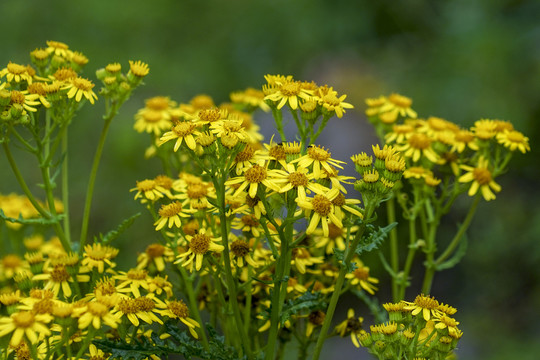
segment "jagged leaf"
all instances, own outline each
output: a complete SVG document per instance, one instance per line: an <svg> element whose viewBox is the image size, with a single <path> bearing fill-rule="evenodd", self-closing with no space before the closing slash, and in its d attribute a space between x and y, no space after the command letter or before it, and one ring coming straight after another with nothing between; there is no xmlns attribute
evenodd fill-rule
<svg viewBox="0 0 540 360"><path fill-rule="evenodd" d="M340 250L337 248L333 248L335 258L340 266L343 267L347 266L347 271L348 273L352 272L357 269L357 267L355 262L351 262L348 266L345 263L345 252L344 250Z"/></svg>
<svg viewBox="0 0 540 360"><path fill-rule="evenodd" d="M313 293L310 289L301 296L297 298L292 300L288 300L283 306L282 311L280 315L280 321L282 325L293 315L305 310L312 311L324 307L320 291Z"/></svg>
<svg viewBox="0 0 540 360"><path fill-rule="evenodd" d="M109 359L136 360L143 360L152 355L162 356L167 354L169 352L158 347L157 347L143 336L142 340L136 339L128 343L123 339L118 339L117 341L105 340L94 340L94 343L97 347L106 352L111 353Z"/></svg>
<svg viewBox="0 0 540 360"><path fill-rule="evenodd" d="M137 213L132 216L126 219L115 229L110 231L104 235L104 236L100 234L101 239L104 244L107 244L111 242L117 238L128 228L132 225L135 219L139 217L142 213Z"/></svg>
<svg viewBox="0 0 540 360"><path fill-rule="evenodd" d="M366 225L366 234L362 238L359 243L355 251L358 256L365 252L369 252L379 247L388 235L391 230L397 225L397 222L394 222L384 227L380 227L377 229L371 224Z"/></svg>
<svg viewBox="0 0 540 360"><path fill-rule="evenodd" d="M1 218L8 222L17 223L25 225L51 225L59 222L63 218L62 214L52 217L48 219L41 217L38 218L24 219L20 214L18 218L13 218L6 216L2 209L0 209L0 218Z"/></svg>

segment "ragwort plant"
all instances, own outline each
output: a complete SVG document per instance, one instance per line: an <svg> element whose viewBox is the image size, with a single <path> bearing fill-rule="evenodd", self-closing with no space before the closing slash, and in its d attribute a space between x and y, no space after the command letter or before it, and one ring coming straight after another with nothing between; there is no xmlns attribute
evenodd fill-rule
<svg viewBox="0 0 540 360"><path fill-rule="evenodd" d="M338 174L347 163L332 157L331 151L316 142L329 121L353 108L333 87L295 80L292 76L266 75L263 87L230 93L230 102L217 106L210 96L200 95L183 104L163 95L150 98L135 116L134 130L149 135L150 143L144 157L162 162L163 172L150 179L141 179L129 190L153 219L156 236L130 269L117 270L115 260L120 251L111 244L136 218L129 218L107 234L89 237L88 228L94 184L108 128L119 109L150 70L143 62L131 62L127 75L117 62L95 72L103 86L98 95L106 104L103 127L90 173L79 240L71 236L68 178L68 127L83 104L97 100L93 82L78 75L88 59L63 43L50 41L47 47L30 53L34 67L10 63L0 71L1 140L5 155L24 194L1 195L0 201L3 250L0 265L0 356L5 359L150 359L166 358L170 354L181 354L187 359L282 359L295 343L299 359L319 358L325 340L332 336L350 337L354 347L365 347L379 359L444 359L453 353L462 334L453 316L457 310L429 296L435 272L454 266L465 253L465 234L480 200L492 201L501 187L493 180L505 171L513 151L529 151L528 139L505 121L479 119L470 130L439 118L419 119L410 99L397 94L367 100L367 114L381 138L381 144L373 145L373 156L363 153L351 156L358 178ZM29 187L11 152L14 145L36 156L43 180L43 201ZM453 239L439 239L437 228L458 197L466 193L474 199ZM375 295L380 283L363 261L363 254L375 250L392 279L392 302L380 305ZM424 254L425 276L419 294L413 301L405 301L405 290L413 284L410 272L417 255ZM265 143L253 116L259 110L273 113L278 139ZM341 322L332 320L340 297L349 292L367 305L350 310ZM284 116L295 121L298 136L289 140L284 131ZM370 310L377 322L364 330L363 318L354 312ZM389 223L381 224L376 214L384 210ZM403 238L397 228L407 226L409 239ZM359 195L349 194L351 184ZM389 247L380 247L388 236ZM405 242L406 254L400 252Z"/></svg>

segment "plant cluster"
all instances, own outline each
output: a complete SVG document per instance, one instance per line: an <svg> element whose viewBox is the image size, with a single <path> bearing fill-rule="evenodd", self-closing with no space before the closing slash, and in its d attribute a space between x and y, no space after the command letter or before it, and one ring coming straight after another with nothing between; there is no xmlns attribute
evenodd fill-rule
<svg viewBox="0 0 540 360"><path fill-rule="evenodd" d="M232 92L228 103L216 105L211 96L199 95L184 103L165 96L151 97L135 116L134 130L149 135L150 143L144 157L161 161L163 173L136 182L130 191L152 219L156 235L131 269L117 269L118 249L112 244L138 216L129 217L111 232L88 237L88 226L96 175L109 125L122 105L149 72L147 64L132 61L126 75L119 63L112 63L95 73L103 85L99 93L106 106L102 132L90 174L79 241L73 240L70 222L68 175L68 127L83 104L97 100L91 81L79 75L88 58L64 44L52 41L30 53L34 67L10 63L0 71L1 141L6 156L25 195L0 195L2 238L6 251L0 259L0 356L6 359L148 359L166 358L168 354L180 354L189 359L282 359L294 342L299 359L319 358L325 340L332 336L350 336L355 347L363 346L380 359L448 358L462 335L453 316L457 310L428 296L435 272L453 266L465 254L465 234L480 199L492 200L501 187L493 180L505 171L513 151L529 151L528 139L505 121L479 120L469 131L441 118L418 119L410 99L397 94L367 100L367 114L381 138L381 144L373 145L373 156L363 153L350 156L358 176L340 175L346 162L332 157L331 151L316 141L333 116L340 118L353 106L331 86L296 80L292 76L266 75L263 88ZM438 254L438 227L460 194L474 196L470 210L442 254ZM11 152L13 142L36 157L42 176L45 201L40 200L27 184ZM392 278L393 303L379 304L375 295L380 285L365 262L364 254L375 250ZM350 309L345 320L336 325L333 318L340 297L348 293L360 299L372 313L377 324L364 329L363 318ZM426 271L421 293L411 302L404 301L405 291L411 284L410 270L418 251L424 252ZM278 132L266 144L255 121L255 111L271 112ZM291 120L296 124L297 138L287 139L283 122ZM399 234L396 220L409 225L409 240ZM406 258L402 268L400 245L407 245ZM381 221L380 211L385 208L387 223Z"/></svg>

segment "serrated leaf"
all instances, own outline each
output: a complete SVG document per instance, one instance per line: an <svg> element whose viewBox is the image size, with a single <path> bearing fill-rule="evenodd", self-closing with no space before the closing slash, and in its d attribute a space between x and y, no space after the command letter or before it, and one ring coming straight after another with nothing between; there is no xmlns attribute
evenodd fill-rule
<svg viewBox="0 0 540 360"><path fill-rule="evenodd" d="M367 236L365 235L360 241L355 251L358 256L365 252L369 252L374 250L378 248L386 238L391 230L397 225L397 221L384 227L380 227L377 229L371 224L366 225L366 230Z"/></svg>
<svg viewBox="0 0 540 360"><path fill-rule="evenodd" d="M347 269L347 272L350 273L357 269L356 263L351 261L351 263L347 266L347 264L345 264L345 252L344 250L340 250L337 248L333 248L334 254L338 263L341 267L345 267L346 265Z"/></svg>
<svg viewBox="0 0 540 360"><path fill-rule="evenodd" d="M128 344L123 338L116 341L106 340L95 340L94 343L100 349L111 354L109 359L118 359L127 360L131 359L136 360L143 360L152 355L166 355L167 351L162 350L155 346L143 336L142 341L137 339L133 340Z"/></svg>
<svg viewBox="0 0 540 360"><path fill-rule="evenodd" d="M128 228L132 225L135 219L139 217L142 213L137 213L132 216L126 219L115 229L110 231L104 235L104 236L100 234L101 239L104 244L107 244L111 242L117 238Z"/></svg>
<svg viewBox="0 0 540 360"><path fill-rule="evenodd" d="M24 219L20 214L18 218L13 218L6 216L2 209L0 209L0 218L1 218L8 222L17 223L25 225L51 225L59 222L63 217L61 214L56 216L49 219L43 218L42 217L29 219Z"/></svg>
<svg viewBox="0 0 540 360"><path fill-rule="evenodd" d="M288 300L283 306L282 311L280 315L280 322L282 326L291 316L296 314L304 310L307 310L311 311L325 307L320 292L316 292L306 291L303 295L297 298L292 300Z"/></svg>

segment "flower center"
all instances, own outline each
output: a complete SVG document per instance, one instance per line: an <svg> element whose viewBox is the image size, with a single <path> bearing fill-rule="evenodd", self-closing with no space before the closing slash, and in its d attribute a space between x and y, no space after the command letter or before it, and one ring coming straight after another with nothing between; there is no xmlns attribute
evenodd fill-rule
<svg viewBox="0 0 540 360"><path fill-rule="evenodd" d="M369 271L368 269L364 267L360 267L360 268L355 269L353 273L356 278L360 280L368 280L369 276Z"/></svg>
<svg viewBox="0 0 540 360"><path fill-rule="evenodd" d="M153 258L161 257L164 253L165 252L165 248L163 245L159 244L152 244L148 246L146 250L147 255Z"/></svg>
<svg viewBox="0 0 540 360"><path fill-rule="evenodd" d="M200 111L198 115L198 116L200 120L210 122L210 123L218 120L222 118L222 114L219 109L215 108L213 109L205 109Z"/></svg>
<svg viewBox="0 0 540 360"><path fill-rule="evenodd" d="M355 333L355 332L359 331L362 327L362 323L356 318L348 318L347 321L347 331Z"/></svg>
<svg viewBox="0 0 540 360"><path fill-rule="evenodd" d="M491 182L492 181L491 172L488 170L484 168L475 168L473 172L473 176L476 181L481 185L485 185Z"/></svg>
<svg viewBox="0 0 540 360"><path fill-rule="evenodd" d="M154 189L156 184L154 180L146 179L147 180L137 181L137 189L140 191L144 192L149 191Z"/></svg>
<svg viewBox="0 0 540 360"><path fill-rule="evenodd" d="M248 255L250 249L248 244L245 242L241 240L237 240L232 243L231 244L231 252L237 257L243 257L247 255Z"/></svg>
<svg viewBox="0 0 540 360"><path fill-rule="evenodd" d="M7 66L7 70L12 74L19 75L25 73L27 70L28 69L24 66L10 62Z"/></svg>
<svg viewBox="0 0 540 360"><path fill-rule="evenodd" d="M172 130L177 136L182 137L191 134L196 127L196 124L188 122L182 122L174 126Z"/></svg>
<svg viewBox="0 0 540 360"><path fill-rule="evenodd" d="M158 212L159 216L164 218L167 217L172 217L179 214L181 212L182 208L182 204L178 201L177 201L167 205L162 205L162 206Z"/></svg>
<svg viewBox="0 0 540 360"><path fill-rule="evenodd" d="M204 234L198 234L194 235L189 244L189 248L191 249L193 253L198 254L205 254L208 250L210 246L210 241L211 241L210 237Z"/></svg>
<svg viewBox="0 0 540 360"><path fill-rule="evenodd" d="M253 208L258 204L260 200L258 196L256 196L253 198L248 195L246 198L246 203L249 207Z"/></svg>
<svg viewBox="0 0 540 360"><path fill-rule="evenodd" d="M171 301L168 305L169 310L175 315L180 318L186 318L189 316L189 312L188 308L185 303L181 300L177 301Z"/></svg>
<svg viewBox="0 0 540 360"><path fill-rule="evenodd" d="M82 78L75 78L73 81L73 86L80 90L87 91L92 89L95 85L90 82L89 80Z"/></svg>
<svg viewBox="0 0 540 360"><path fill-rule="evenodd" d="M410 107L412 105L412 101L410 98L397 94L391 94L388 99L390 102L399 107L406 108Z"/></svg>
<svg viewBox="0 0 540 360"><path fill-rule="evenodd" d="M52 282L60 283L66 281L70 278L70 274L66 271L65 266L61 265L58 265L54 267L50 274Z"/></svg>
<svg viewBox="0 0 540 360"><path fill-rule="evenodd" d="M46 90L43 84L41 83L32 83L34 84L30 84L27 89L30 94L37 94L41 96L45 96L46 94Z"/></svg>
<svg viewBox="0 0 540 360"><path fill-rule="evenodd" d="M147 109L149 110L144 111L142 115L144 121L148 123L155 123L161 120L162 118L162 113L159 111L151 109Z"/></svg>
<svg viewBox="0 0 540 360"><path fill-rule="evenodd" d="M246 180L251 183L259 183L263 181L266 177L267 173L265 168L260 166L256 164L246 171L245 176Z"/></svg>
<svg viewBox="0 0 540 360"><path fill-rule="evenodd" d="M153 310L155 307L155 303L149 298L146 297L136 298L135 300L138 311L148 312Z"/></svg>
<svg viewBox="0 0 540 360"><path fill-rule="evenodd" d="M414 302L416 305L424 309L436 309L439 305L438 301L435 298L427 296L422 295L418 295L415 299Z"/></svg>
<svg viewBox="0 0 540 360"><path fill-rule="evenodd" d="M208 191L206 186L202 184L193 184L188 187L187 192L188 197L192 199L198 199L206 197Z"/></svg>
<svg viewBox="0 0 540 360"><path fill-rule="evenodd" d="M135 299L122 299L118 304L118 308L122 313L126 314L130 314L135 313L139 310Z"/></svg>
<svg viewBox="0 0 540 360"><path fill-rule="evenodd" d="M237 132L242 129L242 127L241 122L233 121L224 121L223 124L223 128L227 133L232 132Z"/></svg>
<svg viewBox="0 0 540 360"><path fill-rule="evenodd" d="M133 280L144 280L147 276L147 271L145 270L131 269L126 274L128 279Z"/></svg>
<svg viewBox="0 0 540 360"><path fill-rule="evenodd" d="M106 64L105 70L108 72L113 74L118 72L121 71L121 64L117 63L112 63L107 65ZM148 107L148 102L151 100L149 100L146 103Z"/></svg>
<svg viewBox="0 0 540 360"><path fill-rule="evenodd" d="M246 226L251 227L256 227L260 224L259 223L255 217L256 216L250 215L244 215L241 219L242 223Z"/></svg>
<svg viewBox="0 0 540 360"><path fill-rule="evenodd" d="M393 125L392 131L395 133L400 134L406 134L411 132L415 129L410 125L406 124L395 124L397 125Z"/></svg>
<svg viewBox="0 0 540 360"><path fill-rule="evenodd" d="M290 97L291 96L295 96L299 94L301 87L300 83L296 82L288 82L283 85L280 89L281 93L286 96Z"/></svg>
<svg viewBox="0 0 540 360"><path fill-rule="evenodd" d="M52 300L48 298L45 298L33 304L33 312L37 313L38 314L51 314L55 305Z"/></svg>
<svg viewBox="0 0 540 360"><path fill-rule="evenodd" d="M323 102L324 102L333 106L339 106L341 102L340 101L335 95L331 93L332 94L328 94L323 97Z"/></svg>
<svg viewBox="0 0 540 360"><path fill-rule="evenodd" d="M106 315L109 309L106 305L100 302L89 302L88 305L88 310L91 314L95 316L102 317Z"/></svg>
<svg viewBox="0 0 540 360"><path fill-rule="evenodd" d="M283 146L277 145L275 145L269 149L269 156L274 158L277 160L282 160L286 158L286 154L284 149Z"/></svg>
<svg viewBox="0 0 540 360"><path fill-rule="evenodd" d="M327 216L331 211L332 206L332 202L325 197L325 196L318 194L313 198L312 203L314 211L321 215L322 216Z"/></svg>
<svg viewBox="0 0 540 360"><path fill-rule="evenodd" d="M512 142L517 143L522 143L524 140L524 135L517 131L512 131L507 133L507 139Z"/></svg>
<svg viewBox="0 0 540 360"><path fill-rule="evenodd" d="M307 186L309 182L309 180L307 176L303 173L297 171L297 172L290 173L288 178L290 183L295 187L303 186Z"/></svg>
<svg viewBox="0 0 540 360"><path fill-rule="evenodd" d="M344 195L340 193L332 200L332 204L335 206L340 207L346 204L346 200Z"/></svg>
<svg viewBox="0 0 540 360"><path fill-rule="evenodd" d="M315 160L321 161L325 161L329 159L331 155L330 152L327 151L323 148L319 146L311 146L308 150L307 152L309 157L310 157Z"/></svg>
<svg viewBox="0 0 540 360"><path fill-rule="evenodd" d="M13 254L9 254L2 259L2 264L5 268L9 268L14 269L22 265L22 260L18 256Z"/></svg>
<svg viewBox="0 0 540 360"><path fill-rule="evenodd" d="M22 311L13 315L13 321L16 328L26 328L31 327L34 323L34 319L35 321L34 315L29 311Z"/></svg>
<svg viewBox="0 0 540 360"><path fill-rule="evenodd" d="M310 313L308 317L309 322L316 325L322 325L324 321L325 317L325 313L319 310L318 310Z"/></svg>
<svg viewBox="0 0 540 360"><path fill-rule="evenodd" d="M25 101L25 97L23 93L22 93L18 91L14 90L12 91L11 92L11 103L14 104L18 104L23 105Z"/></svg>
<svg viewBox="0 0 540 360"><path fill-rule="evenodd" d="M335 239L343 235L343 230L334 224L332 223L330 223L328 227L329 229L329 235L328 235L330 239Z"/></svg>
<svg viewBox="0 0 540 360"><path fill-rule="evenodd" d="M418 134L413 134L409 139L408 141L410 146L415 149L419 149L423 150L429 148L431 144L431 141L428 136L427 136L423 134L416 133Z"/></svg>
<svg viewBox="0 0 540 360"><path fill-rule="evenodd" d="M237 154L236 159L235 157L236 162L243 162L252 159L255 152L254 148L248 144L245 147L241 152Z"/></svg>
<svg viewBox="0 0 540 360"><path fill-rule="evenodd" d="M60 81L65 81L77 77L77 74L74 70L70 68L61 68L57 70L53 76L54 76L54 78Z"/></svg>
<svg viewBox="0 0 540 360"><path fill-rule="evenodd" d="M471 132L466 130L462 130L455 133L455 140L458 142L462 142L466 143L470 142L474 140L474 134Z"/></svg>

